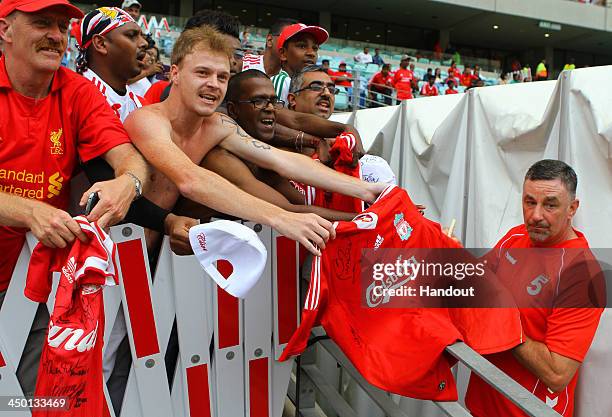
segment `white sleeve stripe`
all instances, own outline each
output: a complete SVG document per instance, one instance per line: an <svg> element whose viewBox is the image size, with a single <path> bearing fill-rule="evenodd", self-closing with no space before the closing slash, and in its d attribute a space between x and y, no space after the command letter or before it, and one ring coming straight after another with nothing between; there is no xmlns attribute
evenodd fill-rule
<svg viewBox="0 0 612 417"><path fill-rule="evenodd" d="M320 293L320 280L321 282L320 273L321 273L320 268L320 257L316 257L315 263L316 271L316 285L315 300L315 304L313 309L317 309L319 305Z"/></svg>
<svg viewBox="0 0 612 417"><path fill-rule="evenodd" d="M512 238L516 236L524 236L524 234L514 234L510 236L505 240L501 243L498 252L498 257L501 257L501 252L503 248L504 245Z"/></svg>

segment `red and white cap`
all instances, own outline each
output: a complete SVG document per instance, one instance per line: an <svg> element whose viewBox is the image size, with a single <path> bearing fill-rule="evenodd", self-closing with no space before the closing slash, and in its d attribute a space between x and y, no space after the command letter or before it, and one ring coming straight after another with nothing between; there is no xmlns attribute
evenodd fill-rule
<svg viewBox="0 0 612 417"><path fill-rule="evenodd" d="M50 7L60 7L64 9L67 17L79 19L83 17L83 12L77 7L73 5L67 0L2 0L0 3L0 18L4 18L14 11L20 11L26 13L34 13Z"/></svg>
<svg viewBox="0 0 612 417"><path fill-rule="evenodd" d="M217 285L235 297L244 298L250 289L257 283L264 269L267 258L266 248L253 230L236 222L223 220L213 222L195 226L190 229L189 236L191 246L200 264ZM229 277L224 278L214 265L217 260L226 260L232 265L233 271Z"/></svg>
<svg viewBox="0 0 612 417"><path fill-rule="evenodd" d="M295 23L297 24L290 25L284 28L279 37L277 41L277 48L280 50L284 45L287 40L299 33L309 33L314 36L316 41L319 45L324 43L328 40L329 36L328 32L324 29L320 27L316 26L309 26L305 24L301 23Z"/></svg>

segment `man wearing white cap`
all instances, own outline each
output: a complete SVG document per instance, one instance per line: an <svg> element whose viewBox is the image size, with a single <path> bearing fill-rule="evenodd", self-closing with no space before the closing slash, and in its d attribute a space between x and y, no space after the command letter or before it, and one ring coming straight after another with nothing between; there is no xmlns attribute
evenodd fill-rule
<svg viewBox="0 0 612 417"><path fill-rule="evenodd" d="M140 14L142 6L140 2L136 0L124 0L122 4L121 8L125 11L137 22L140 16Z"/></svg>
<svg viewBox="0 0 612 417"><path fill-rule="evenodd" d="M4 298L27 231L31 231L46 246L64 248L76 239L87 240L80 227L66 210L69 202L69 184L79 160L86 162L101 155L114 169L117 179L94 184L81 198L83 205L92 191L98 192L101 199L87 219L105 227L114 224L124 217L130 205L148 179L146 164L132 145L120 122L98 91L89 81L60 65L67 43L67 34L71 18L82 18L82 12L66 0L3 0L0 4L0 38L3 42L4 54L0 62L0 171L15 173L0 179L0 259L0 300ZM41 349L49 319L46 307L40 306L17 371L18 378L26 395L33 394Z"/></svg>

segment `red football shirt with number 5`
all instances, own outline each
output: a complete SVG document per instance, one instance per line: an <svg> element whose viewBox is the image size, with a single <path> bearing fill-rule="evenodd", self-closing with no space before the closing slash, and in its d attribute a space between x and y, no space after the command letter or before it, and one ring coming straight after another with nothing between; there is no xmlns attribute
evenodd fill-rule
<svg viewBox="0 0 612 417"><path fill-rule="evenodd" d="M490 265L496 272L498 277L505 277L518 285L525 294L525 298L518 304L524 304L529 295L534 296L547 292L554 294L560 290L557 280L562 281L572 266L576 254L580 255L591 252L579 250L588 248L588 242L582 233L575 230L577 238L568 240L551 248L548 252L529 253L526 249L534 247L523 224L511 229L498 243L491 254L496 266ZM521 322L526 336L538 342L544 343L550 351L577 361L583 361L591 344L603 310L602 308L570 308L562 306L555 308L520 308ZM578 377L578 371L565 389L560 392L551 392L539 378L518 362L510 350L486 356L487 359L564 417L572 417L574 406L574 394ZM527 415L480 378L472 374L470 380L466 397L466 405L475 417L526 417ZM542 273L545 269L552 272ZM560 292L556 297L564 296ZM566 250L555 251L553 248Z"/></svg>

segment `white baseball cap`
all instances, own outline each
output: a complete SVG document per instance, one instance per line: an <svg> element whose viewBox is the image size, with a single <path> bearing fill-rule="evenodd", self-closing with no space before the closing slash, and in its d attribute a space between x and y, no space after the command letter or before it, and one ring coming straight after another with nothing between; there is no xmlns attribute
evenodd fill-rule
<svg viewBox="0 0 612 417"><path fill-rule="evenodd" d="M244 298L250 289L254 286L261 276L267 260L267 251L255 232L250 228L236 222L225 220L221 220L195 226L190 229L189 236L191 246L200 264L210 277L214 279L218 286L235 297ZM214 265L217 260L226 260L232 265L233 271L229 277L224 278Z"/></svg>
<svg viewBox="0 0 612 417"><path fill-rule="evenodd" d="M395 175L386 160L378 156L366 154L360 160L361 176L363 181L368 182L378 182L390 185L397 185L397 180Z"/></svg>
<svg viewBox="0 0 612 417"><path fill-rule="evenodd" d="M139 1L135 0L124 0L121 7L123 9L136 5L140 8L142 8L142 4Z"/></svg>

